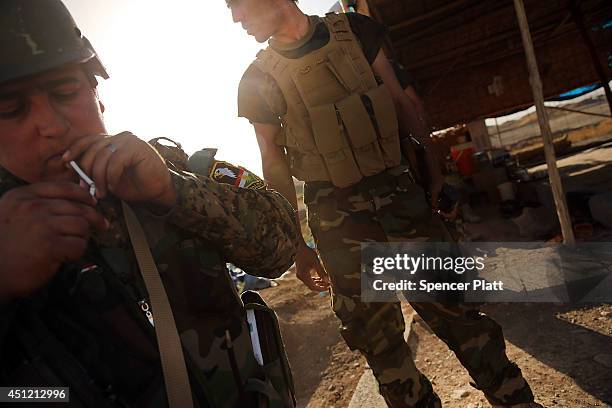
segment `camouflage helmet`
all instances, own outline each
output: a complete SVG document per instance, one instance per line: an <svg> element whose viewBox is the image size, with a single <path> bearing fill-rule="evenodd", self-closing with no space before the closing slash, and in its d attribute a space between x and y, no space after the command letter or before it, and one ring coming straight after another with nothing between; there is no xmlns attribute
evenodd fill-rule
<svg viewBox="0 0 612 408"><path fill-rule="evenodd" d="M71 63L80 64L87 63L89 72L104 78L109 78L107 73L91 44L81 33L71 15L63 3L59 0L0 0L0 83L36 74Z"/></svg>

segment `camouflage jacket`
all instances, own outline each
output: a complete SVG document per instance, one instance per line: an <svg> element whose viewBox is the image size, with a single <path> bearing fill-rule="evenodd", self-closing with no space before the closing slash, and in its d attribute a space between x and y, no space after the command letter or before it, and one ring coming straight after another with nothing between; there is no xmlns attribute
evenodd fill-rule
<svg viewBox="0 0 612 408"><path fill-rule="evenodd" d="M98 208L112 224L106 232L92 237L88 250L81 261L63 265L49 284L31 297L0 306L0 386L70 386L71 406L116 407L163 407L167 405L154 330L147 315L148 297L139 273L118 200L112 198L99 201ZM196 406L232 407L245 404L244 396L237 395L236 384L242 381L230 366L240 365L239 370L256 370L256 364L252 358L243 307L225 268L225 262L230 262L255 275L278 278L292 263L296 252L297 232L291 207L278 193L266 189L250 190L217 183L209 178L179 171L170 171L179 199L176 206L162 217L145 206L134 207L146 234L170 300L184 349ZM11 189L25 184L0 167L0 196Z"/></svg>

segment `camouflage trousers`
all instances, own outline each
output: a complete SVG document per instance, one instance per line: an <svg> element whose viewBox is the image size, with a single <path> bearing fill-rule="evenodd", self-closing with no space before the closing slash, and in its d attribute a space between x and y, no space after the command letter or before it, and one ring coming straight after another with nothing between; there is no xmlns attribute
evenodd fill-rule
<svg viewBox="0 0 612 408"><path fill-rule="evenodd" d="M341 321L341 333L349 348L358 350L364 355L378 380L380 392L390 407L440 407L441 403L430 382L416 367L411 356L411 351L403 336L405 324L399 303L366 303L360 301L360 242L447 241L451 238L438 216L432 215L423 191L402 168L394 168L384 173L365 179L356 186L340 189L321 182L306 183L304 196L308 211L309 224L316 242L320 257L330 277L332 285L332 308ZM510 404L533 401L533 395L519 368L507 359L502 329L495 321L480 312L477 306L465 304L410 303L437 336L445 342L469 372L476 385L493 403Z"/></svg>

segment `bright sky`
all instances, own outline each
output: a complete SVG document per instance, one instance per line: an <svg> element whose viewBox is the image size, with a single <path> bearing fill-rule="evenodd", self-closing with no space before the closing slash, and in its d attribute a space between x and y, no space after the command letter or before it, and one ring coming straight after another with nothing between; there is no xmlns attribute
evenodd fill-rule
<svg viewBox="0 0 612 408"><path fill-rule="evenodd" d="M106 108L105 118L109 132L115 133L128 129L145 140L160 136L168 137L181 143L187 152L191 153L204 147L215 147L219 149L218 158L242 165L261 175L261 163L255 136L248 120L236 116L237 88L242 74L263 44L259 44L244 32L239 24L234 25L224 0L64 0L82 31L91 41L108 69L111 78L100 85L100 93ZM300 8L308 14L325 14L335 0L300 0Z"/></svg>

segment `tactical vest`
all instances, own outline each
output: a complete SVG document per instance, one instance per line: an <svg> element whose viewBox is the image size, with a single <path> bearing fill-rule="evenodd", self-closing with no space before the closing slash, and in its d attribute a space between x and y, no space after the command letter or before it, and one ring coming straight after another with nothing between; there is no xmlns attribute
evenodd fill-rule
<svg viewBox="0 0 612 408"><path fill-rule="evenodd" d="M297 59L286 58L269 47L258 53L255 65L274 79L278 85L286 101L287 111L281 118L282 129L275 143L285 148L289 166L293 176L302 181L329 181L338 187L347 187L359 182L364 176L371 176L398 165L401 158L398 125L394 103L386 87L378 84L358 41L352 32L348 20L344 14L329 13L321 20L327 25L331 38L325 46Z"/></svg>

